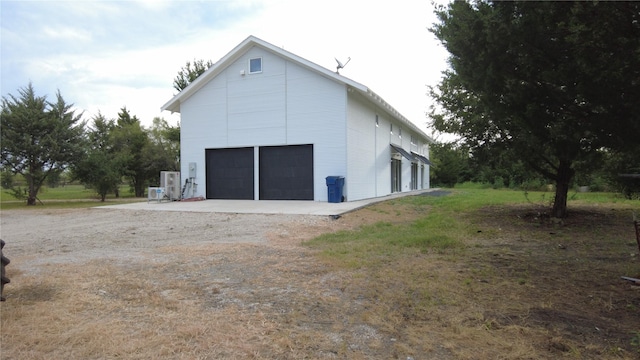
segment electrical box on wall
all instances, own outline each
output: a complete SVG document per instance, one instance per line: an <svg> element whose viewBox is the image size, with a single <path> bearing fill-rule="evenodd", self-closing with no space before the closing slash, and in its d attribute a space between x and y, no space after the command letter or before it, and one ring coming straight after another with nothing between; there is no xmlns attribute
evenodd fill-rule
<svg viewBox="0 0 640 360"><path fill-rule="evenodd" d="M189 178L196 178L196 164L195 162L191 162L190 164L189 162Z"/></svg>

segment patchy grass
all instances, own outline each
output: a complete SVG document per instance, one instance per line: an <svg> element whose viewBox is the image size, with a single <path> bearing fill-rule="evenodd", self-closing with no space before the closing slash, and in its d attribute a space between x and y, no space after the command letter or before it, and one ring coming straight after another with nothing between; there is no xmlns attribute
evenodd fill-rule
<svg viewBox="0 0 640 360"><path fill-rule="evenodd" d="M406 215L422 209L423 215L409 222L393 223L383 221L354 230L323 235L305 244L320 251L322 258L333 265L356 273L344 287L352 290L355 298L370 299L363 320L401 340L394 343L397 354L408 352L415 356L436 356L460 359L495 358L553 359L559 357L577 358L637 358L640 354L637 335L640 330L640 288L619 280L622 275L639 277L640 265L631 214L640 204L604 194L582 194L570 202L571 217L562 221L552 219L546 215L547 208L539 204L531 204L521 193L501 190L464 189L443 197L410 197L377 206L401 208Z"/></svg>
<svg viewBox="0 0 640 360"><path fill-rule="evenodd" d="M414 196L382 202L347 214L336 220L305 217L296 222L271 224L267 242L235 244L231 235L221 243L213 242L214 233L204 231L210 226L224 228L219 234L238 234L248 226L233 228L228 215L207 223L183 218L170 245L154 245L162 234L143 236L143 229L157 223L118 226L129 213L110 212L113 221L99 223L82 211L48 211L56 222L73 223L74 239L87 239L91 245L74 251L74 242L63 243L53 233L44 257L23 249L21 256L11 256L11 246L4 247L12 261L7 270L12 282L5 287L7 302L0 304L2 359L148 359L152 358L299 359L408 359L636 359L640 357L640 287L621 280L620 276L640 277L640 260L630 213L640 211L640 204L604 195L581 195L570 202L570 218L561 221L549 218L544 202L529 202L521 192L478 189L456 189L446 196ZM545 193L529 193L530 200ZM93 254L82 260L82 251Z"/></svg>

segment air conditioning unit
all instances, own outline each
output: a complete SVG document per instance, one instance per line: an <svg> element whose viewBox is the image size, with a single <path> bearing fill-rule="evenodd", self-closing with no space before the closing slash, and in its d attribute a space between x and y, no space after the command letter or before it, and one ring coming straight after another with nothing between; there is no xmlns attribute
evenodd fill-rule
<svg viewBox="0 0 640 360"><path fill-rule="evenodd" d="M171 201L179 200L181 195L180 178L180 172L164 171L160 171L160 187L165 189L166 193L167 199Z"/></svg>
<svg viewBox="0 0 640 360"><path fill-rule="evenodd" d="M161 187L149 187L148 190L148 202L153 201L161 202L162 200L166 199L166 193L165 188Z"/></svg>

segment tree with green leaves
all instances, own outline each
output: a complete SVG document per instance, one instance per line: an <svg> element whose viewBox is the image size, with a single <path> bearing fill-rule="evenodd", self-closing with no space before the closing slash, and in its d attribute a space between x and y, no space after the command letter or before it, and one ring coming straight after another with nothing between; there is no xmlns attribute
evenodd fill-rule
<svg viewBox="0 0 640 360"><path fill-rule="evenodd" d="M194 59L193 63L187 61L185 66L181 68L173 82L173 86L177 91L181 91L194 81L209 68L214 65L212 61L204 61L203 59L197 60Z"/></svg>
<svg viewBox="0 0 640 360"><path fill-rule="evenodd" d="M3 167L3 168L0 169L0 185L3 189L10 190L14 189L14 175Z"/></svg>
<svg viewBox="0 0 640 360"><path fill-rule="evenodd" d="M160 171L180 171L179 163L180 159L180 130L179 126L170 126L165 119L156 117L153 121L152 127L146 131L150 140L146 150L145 161L149 170L151 178L158 177Z"/></svg>
<svg viewBox="0 0 640 360"><path fill-rule="evenodd" d="M145 189L148 183L148 170L145 165L144 154L145 156L145 149L149 143L149 139L140 121L135 115L132 117L129 111L124 106L119 113L115 126L111 132L115 155L124 166L124 174L129 180L132 189L136 197L144 197Z"/></svg>
<svg viewBox="0 0 640 360"><path fill-rule="evenodd" d="M575 163L586 160L601 148L620 150L638 142L640 135L640 23L640 2L531 2L525 1L505 2L477 1L472 3L456 1L435 10L439 20L431 30L450 53L450 69L446 71L440 84L430 92L440 106L431 111L432 126L439 131L460 135L473 153L479 150L496 154L508 152L554 183L556 188L552 216L567 217L567 194L575 172Z"/></svg>
<svg viewBox="0 0 640 360"><path fill-rule="evenodd" d="M604 176L613 187L624 195L627 199L636 199L640 200L640 142L636 142L635 146L631 147L629 151L617 151L619 152L608 151L604 153L604 167L606 171Z"/></svg>
<svg viewBox="0 0 640 360"><path fill-rule="evenodd" d="M14 174L22 174L27 182L27 205L35 205L38 193L50 174L60 173L81 156L84 149L84 128L85 124L82 120L82 115L76 115L72 104L67 104L58 90L55 102L48 102L45 96L37 96L31 83L24 88L18 90L19 96L10 95L2 98L2 108L0 118L1 140L1 167L10 171Z"/></svg>
<svg viewBox="0 0 640 360"><path fill-rule="evenodd" d="M74 178L80 180L82 183L95 190L103 202L104 202L108 193L118 193L118 187L124 172L124 163L123 158L118 156L115 152L113 141L111 140L112 133L115 128L115 121L107 119L104 115L98 114L93 119L93 123L87 134L88 140L88 148L83 159L72 166Z"/></svg>
<svg viewBox="0 0 640 360"><path fill-rule="evenodd" d="M430 146L429 150L432 164L430 168L430 183L436 186L440 186L453 187L455 184L470 180L469 173L469 150L460 146L454 142L449 143L435 143Z"/></svg>

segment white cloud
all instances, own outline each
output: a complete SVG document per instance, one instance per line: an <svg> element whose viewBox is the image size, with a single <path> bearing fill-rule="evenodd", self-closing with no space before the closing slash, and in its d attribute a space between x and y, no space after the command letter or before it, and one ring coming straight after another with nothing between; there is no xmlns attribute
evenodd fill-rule
<svg viewBox="0 0 640 360"><path fill-rule="evenodd" d="M141 5L143 7L148 10L155 11L161 11L165 10L171 6L171 2L170 1L160 0L131 0L131 2Z"/></svg>
<svg viewBox="0 0 640 360"><path fill-rule="evenodd" d="M47 37L51 38L54 40L60 39L78 41L86 42L91 40L91 36L88 32L81 29L69 27L58 27L54 28L46 25L43 29L43 34Z"/></svg>

